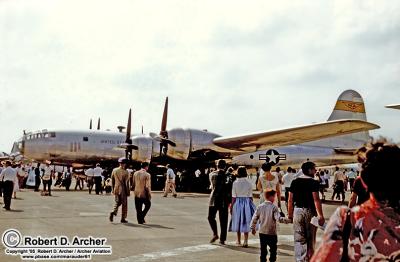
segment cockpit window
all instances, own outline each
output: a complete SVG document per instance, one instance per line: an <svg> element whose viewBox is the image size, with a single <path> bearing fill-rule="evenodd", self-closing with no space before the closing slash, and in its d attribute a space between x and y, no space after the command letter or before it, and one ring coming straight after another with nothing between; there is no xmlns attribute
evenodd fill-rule
<svg viewBox="0 0 400 262"><path fill-rule="evenodd" d="M87 142L88 141L88 137L83 137L83 141Z"/></svg>

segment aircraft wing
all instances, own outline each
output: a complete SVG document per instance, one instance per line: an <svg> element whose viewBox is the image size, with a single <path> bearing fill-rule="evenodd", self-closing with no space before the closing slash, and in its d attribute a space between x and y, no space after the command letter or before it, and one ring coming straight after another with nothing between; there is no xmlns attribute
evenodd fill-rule
<svg viewBox="0 0 400 262"><path fill-rule="evenodd" d="M250 152L257 150L261 150L273 147L284 146L298 144L312 141L331 137L371 130L380 128L378 125L361 120L341 119L343 120L338 120L325 122L289 128L285 129L262 132L238 136L220 137L214 139L213 143L218 146L229 149Z"/></svg>
<svg viewBox="0 0 400 262"><path fill-rule="evenodd" d="M390 104L392 105L387 105L384 107L389 108L396 109L400 109L400 104Z"/></svg>

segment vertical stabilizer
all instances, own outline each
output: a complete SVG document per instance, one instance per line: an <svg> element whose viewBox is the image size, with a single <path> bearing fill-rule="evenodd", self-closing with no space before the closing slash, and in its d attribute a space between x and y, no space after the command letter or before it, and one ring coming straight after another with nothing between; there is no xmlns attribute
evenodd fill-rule
<svg viewBox="0 0 400 262"><path fill-rule="evenodd" d="M329 121L337 120L342 119L355 119L367 121L366 112L364 103L363 99L360 94L356 91L352 90L346 90L341 94L337 100L334 108L328 120ZM341 149L355 149L360 147L367 143L370 139L369 132L360 132L352 134L340 136L308 143L306 143L310 145L321 146L326 146Z"/></svg>
<svg viewBox="0 0 400 262"><path fill-rule="evenodd" d="M328 121L336 120L341 119L357 119L367 121L365 107L364 102L360 94L353 90L345 90L339 97L336 103L333 111L328 119Z"/></svg>

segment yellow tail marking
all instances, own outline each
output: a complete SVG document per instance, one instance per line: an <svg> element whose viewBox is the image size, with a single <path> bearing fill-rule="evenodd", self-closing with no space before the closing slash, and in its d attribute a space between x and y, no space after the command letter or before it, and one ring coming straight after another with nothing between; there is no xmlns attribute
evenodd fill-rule
<svg viewBox="0 0 400 262"><path fill-rule="evenodd" d="M335 106L334 110L351 111L349 112L360 113L365 113L365 108L364 103L350 101L342 100L338 100Z"/></svg>

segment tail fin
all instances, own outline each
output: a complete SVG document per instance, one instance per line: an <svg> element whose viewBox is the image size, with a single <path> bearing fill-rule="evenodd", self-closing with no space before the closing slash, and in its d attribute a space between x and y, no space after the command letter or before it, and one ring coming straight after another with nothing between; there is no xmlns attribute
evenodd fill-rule
<svg viewBox="0 0 400 262"><path fill-rule="evenodd" d="M333 111L327 121L342 119L357 119L367 121L364 102L360 94L353 90L345 90L339 97L337 101Z"/></svg>
<svg viewBox="0 0 400 262"><path fill-rule="evenodd" d="M367 121L365 107L363 99L359 93L353 90L346 90L340 95L330 116L327 121L343 119L356 119L360 120ZM355 149L360 147L369 142L370 138L368 131L362 132L325 139L309 143L316 146L326 146L344 150L349 149Z"/></svg>

